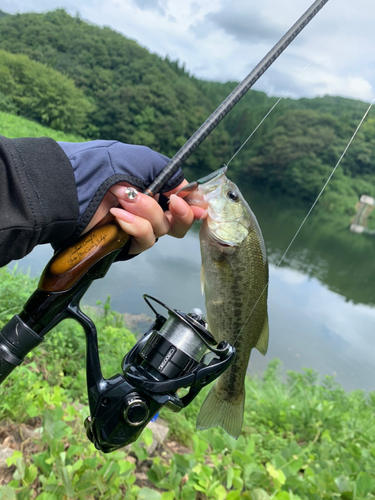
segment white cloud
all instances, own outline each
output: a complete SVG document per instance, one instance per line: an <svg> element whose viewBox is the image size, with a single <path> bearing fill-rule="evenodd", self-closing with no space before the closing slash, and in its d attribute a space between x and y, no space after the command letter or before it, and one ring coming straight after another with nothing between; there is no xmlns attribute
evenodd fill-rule
<svg viewBox="0 0 375 500"><path fill-rule="evenodd" d="M166 12L165 9L167 1L168 0L132 0L133 4L142 10L146 10L155 11L164 16Z"/></svg>
<svg viewBox="0 0 375 500"><path fill-rule="evenodd" d="M374 90L370 82L362 76L342 76L325 71L311 65L308 69L296 78L296 84L298 89L306 88L309 84L311 87L308 95L323 95L327 94L332 95L339 95L345 97L371 101L374 97Z"/></svg>
<svg viewBox="0 0 375 500"><path fill-rule="evenodd" d="M282 29L278 24L273 21L271 22L260 13L251 8L248 3L240 2L232 3L224 2L221 6L220 10L212 12L208 12L203 19L191 29L200 37L208 36L210 31L217 29L241 43L248 43L246 44L258 43L269 40L274 40L281 37L283 33Z"/></svg>
<svg viewBox="0 0 375 500"><path fill-rule="evenodd" d="M270 264L270 281L275 272L277 273L277 277L284 283L291 285L300 285L308 281L309 277L291 268L287 267L277 268Z"/></svg>
<svg viewBox="0 0 375 500"><path fill-rule="evenodd" d="M242 80L273 46L279 38L303 13L311 4L313 0L264 0L256 2L244 0L189 0L180 3L173 0L72 0L0 0L0 9L10 13L32 11L39 12L64 7L73 15L78 11L82 18L100 25L107 25L133 39L153 52L186 63L187 69L198 77L217 81ZM373 100L375 76L375 33L373 29L375 16L372 0L357 0L354 5L350 0L330 0L283 54L257 83L255 88L280 96L292 86L288 94L294 97L332 94L366 100Z"/></svg>

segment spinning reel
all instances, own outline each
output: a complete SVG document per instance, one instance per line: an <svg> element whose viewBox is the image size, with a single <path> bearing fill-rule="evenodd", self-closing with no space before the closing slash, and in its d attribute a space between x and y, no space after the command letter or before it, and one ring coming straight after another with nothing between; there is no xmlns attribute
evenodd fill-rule
<svg viewBox="0 0 375 500"><path fill-rule="evenodd" d="M75 319L82 325L86 335L87 352L86 361L87 383L90 415L85 422L87 435L97 448L105 453L113 451L135 441L155 414L164 406L175 412L182 410L195 398L201 389L215 379L228 368L235 356L235 349L225 341L218 345L208 330L205 320L197 314L186 314L180 311L171 309L155 298L145 295L144 298L155 314L155 320L151 327L125 356L122 363L122 373L107 379L103 377L100 362L96 327L91 319L79 309L79 301L93 281L104 276L118 253L114 246L122 247L125 242L117 240L122 230L114 227L105 229L106 234L111 234L112 246L103 248L103 236L99 230L81 238L76 245L58 253L51 260L43 272L37 289L25 304L22 312L11 319L0 332L0 384L22 362L27 353L37 346L54 326L67 317ZM158 313L151 304L150 299L168 310L168 319ZM188 392L181 398L176 391L188 387ZM98 260L98 246L105 255ZM78 262L76 256L79 251Z"/></svg>
<svg viewBox="0 0 375 500"><path fill-rule="evenodd" d="M226 342L222 342L215 348L216 342L207 329L204 319L197 314L186 314L180 311L171 309L153 297L143 295L146 301L157 316L151 327L124 358L122 364L122 375L117 375L109 379L94 382L94 386L88 386L91 416L86 419L85 424L87 435L97 448L105 452L109 452L132 442L139 436L144 428L163 405L175 412L181 411L195 398L202 388L211 382L224 372L234 359L235 349ZM149 298L168 309L168 319L156 312L149 302ZM94 362L93 366L87 366L87 370L98 375L100 368ZM181 398L176 392L182 388L189 388L188 393ZM211 361L207 362L208 357L213 357ZM91 346L95 346L93 339Z"/></svg>

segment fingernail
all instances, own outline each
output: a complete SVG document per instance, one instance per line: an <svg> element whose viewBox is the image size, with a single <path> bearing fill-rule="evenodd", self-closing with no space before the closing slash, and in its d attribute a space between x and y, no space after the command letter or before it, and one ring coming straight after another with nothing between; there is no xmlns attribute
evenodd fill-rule
<svg viewBox="0 0 375 500"><path fill-rule="evenodd" d="M208 212L207 208L202 214L203 215L201 215L199 220L203 220L207 218Z"/></svg>
<svg viewBox="0 0 375 500"><path fill-rule="evenodd" d="M126 222L130 223L134 222L135 218L135 215L122 209L117 208L114 208L110 209L111 214L118 219L123 221Z"/></svg>
<svg viewBox="0 0 375 500"><path fill-rule="evenodd" d="M184 217L188 212L188 207L184 201L180 198L174 194L170 196L170 203L179 216Z"/></svg>
<svg viewBox="0 0 375 500"><path fill-rule="evenodd" d="M137 200L138 198L138 192L135 188L129 187L128 186L125 190L125 193L126 201L133 202Z"/></svg>

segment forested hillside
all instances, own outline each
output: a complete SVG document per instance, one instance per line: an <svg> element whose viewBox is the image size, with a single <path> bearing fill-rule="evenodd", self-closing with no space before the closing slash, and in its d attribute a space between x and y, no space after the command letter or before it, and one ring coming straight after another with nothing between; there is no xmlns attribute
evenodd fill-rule
<svg viewBox="0 0 375 500"><path fill-rule="evenodd" d="M87 124L88 114L96 108L85 96L81 89L78 89L70 78L44 64L31 60L25 55L11 53L0 49L0 110L21 115L28 119L32 119L52 128L69 132L80 132Z"/></svg>
<svg viewBox="0 0 375 500"><path fill-rule="evenodd" d="M6 15L0 18L0 43L2 68L7 67L7 71L0 71L0 110L17 113L65 131L72 131L88 138L118 139L125 142L145 144L169 156L176 152L230 92L236 86L236 82L220 83L203 81L193 77L177 62L152 54L132 40L108 28L101 28L82 21L79 17L71 17L63 9L43 14ZM313 99L283 99L231 164L231 174L238 179L243 177L309 202L314 199L346 146L367 107L365 102L326 96ZM190 176L196 177L218 168L229 159L275 103L277 98L251 90L188 160L186 166ZM335 175L322 202L326 208L339 209L350 214L359 195L363 193L374 195L375 131L375 120L370 114ZM39 67L40 79L59 81L51 73L52 69L61 73L66 88L74 82L71 93L80 104L75 106L81 117L73 119L74 124L52 119L42 111L32 113L26 97L32 100L32 91L41 85L34 78L19 77L19 67L23 65L31 70L32 62L45 65ZM22 54L28 58L12 57L9 53Z"/></svg>
<svg viewBox="0 0 375 500"><path fill-rule="evenodd" d="M210 100L202 94L186 72L176 64L150 53L135 42L107 28L99 28L72 17L61 10L44 14L26 14L6 17L1 20L0 35L0 47L10 52L25 54L32 59L50 66L75 80L76 84L95 105L95 109L90 115L86 127L82 127L82 134L92 138L116 139L126 142L145 144L169 156L174 154L179 148L210 114L212 107ZM197 155L196 163L203 161L214 168L212 156L225 157L229 154L229 138L223 127L210 137L203 151Z"/></svg>

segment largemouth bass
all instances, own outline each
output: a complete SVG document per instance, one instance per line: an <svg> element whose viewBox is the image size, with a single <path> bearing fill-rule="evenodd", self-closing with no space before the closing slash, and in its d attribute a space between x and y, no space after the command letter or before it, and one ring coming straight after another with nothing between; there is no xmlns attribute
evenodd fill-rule
<svg viewBox="0 0 375 500"><path fill-rule="evenodd" d="M218 379L202 405L197 421L197 429L203 429L220 426L231 436L238 438L242 429L245 397L245 389L244 382L248 366L251 350L255 348L264 355L268 347L268 327L267 304L268 265L265 246L257 220L236 185L225 176L226 167L218 171L217 175L205 182L204 179L195 184L196 189L186 199L188 203L207 208L207 218L203 221L200 232L200 241L202 262L201 275L202 290L205 295L208 328L218 343L225 339L234 346L237 353L234 363Z"/></svg>

